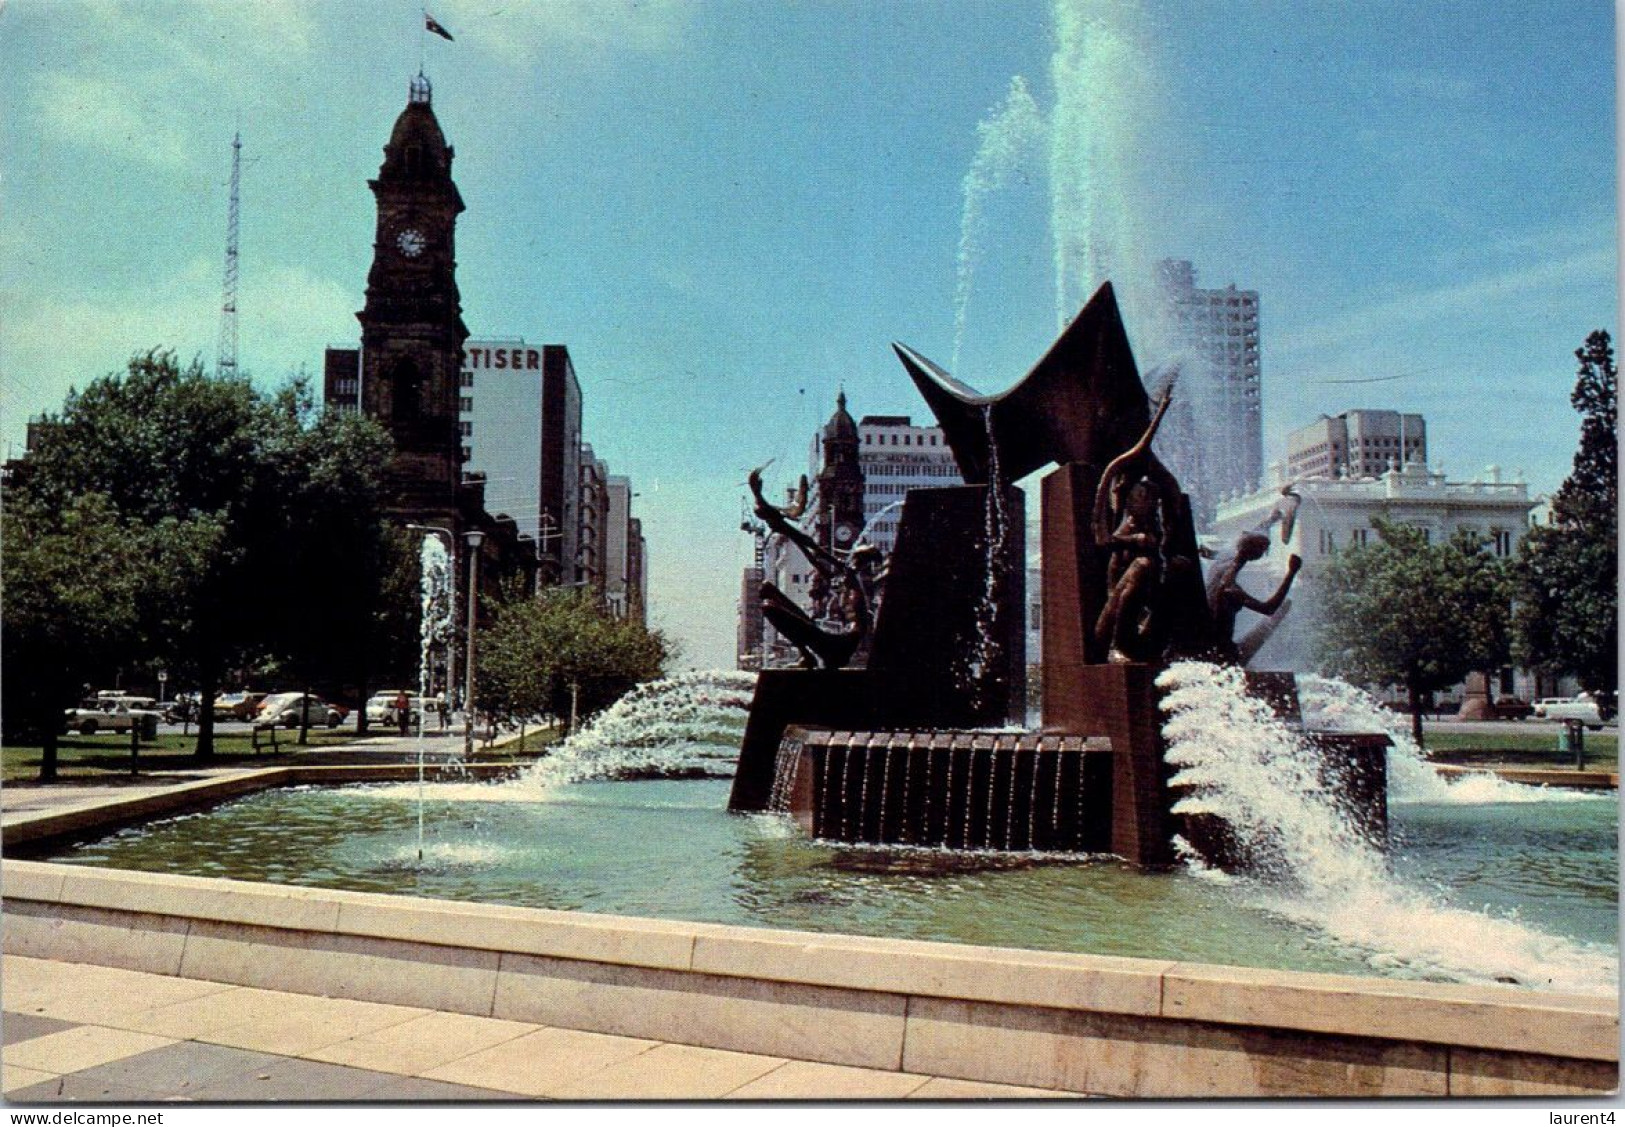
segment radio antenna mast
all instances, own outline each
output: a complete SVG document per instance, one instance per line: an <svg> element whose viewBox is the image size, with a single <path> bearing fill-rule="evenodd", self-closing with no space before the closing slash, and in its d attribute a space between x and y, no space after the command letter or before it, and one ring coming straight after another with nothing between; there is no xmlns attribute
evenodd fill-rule
<svg viewBox="0 0 1625 1127"><path fill-rule="evenodd" d="M227 223L227 231L220 325L216 369L216 376L235 375L237 371L238 334L237 310L239 235L239 199L241 152L240 131L234 135Z"/></svg>

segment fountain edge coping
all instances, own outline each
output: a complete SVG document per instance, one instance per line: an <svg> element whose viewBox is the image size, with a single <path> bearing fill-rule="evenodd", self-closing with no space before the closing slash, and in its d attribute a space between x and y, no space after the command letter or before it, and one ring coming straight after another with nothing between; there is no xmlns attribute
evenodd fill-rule
<svg viewBox="0 0 1625 1127"><path fill-rule="evenodd" d="M1437 1044L1610 1062L1619 1058L1618 999L1541 993L1507 987L1427 983L1109 956L1032 951L467 903L4 859L0 864L0 895L13 906L25 903L220 924L245 925L304 935L356 937L446 948L919 997Z"/></svg>

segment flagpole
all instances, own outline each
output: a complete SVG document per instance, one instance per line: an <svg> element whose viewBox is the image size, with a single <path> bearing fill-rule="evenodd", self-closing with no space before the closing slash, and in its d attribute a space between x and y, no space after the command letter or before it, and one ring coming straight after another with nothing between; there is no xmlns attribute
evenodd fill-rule
<svg viewBox="0 0 1625 1127"><path fill-rule="evenodd" d="M420 41L419 75L423 73L426 56L426 43L428 14L425 7L421 11L423 18L419 21Z"/></svg>

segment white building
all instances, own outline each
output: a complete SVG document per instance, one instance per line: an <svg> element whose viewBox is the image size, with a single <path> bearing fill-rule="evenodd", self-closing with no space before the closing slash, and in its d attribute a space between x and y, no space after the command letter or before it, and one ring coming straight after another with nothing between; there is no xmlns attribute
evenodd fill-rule
<svg viewBox="0 0 1625 1127"><path fill-rule="evenodd" d="M1419 528L1431 543L1443 543L1462 530L1474 535L1496 556L1511 557L1526 532L1533 503L1525 482L1505 482L1498 467L1490 467L1480 481L1452 482L1417 459L1403 467L1361 478L1309 478L1294 481L1280 464L1270 466L1270 480L1263 490L1219 505L1209 540L1221 556L1227 555L1238 536L1261 525L1279 499L1281 488L1291 482L1301 498L1291 541L1283 546L1276 528L1268 555L1242 572L1243 586L1265 598L1282 577L1288 555L1297 554L1305 561L1291 593L1293 609L1253 664L1262 669L1309 669L1313 626L1318 613L1318 585L1328 563L1338 552L1375 542L1374 520L1380 520ZM1237 632L1245 631L1257 617L1245 614Z"/></svg>

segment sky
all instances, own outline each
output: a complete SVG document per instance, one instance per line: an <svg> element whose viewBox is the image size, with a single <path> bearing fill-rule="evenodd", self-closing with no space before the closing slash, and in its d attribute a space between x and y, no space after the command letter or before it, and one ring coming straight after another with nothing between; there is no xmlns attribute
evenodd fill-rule
<svg viewBox="0 0 1625 1127"><path fill-rule="evenodd" d="M1567 475L1579 427L1569 403L1577 348L1593 328L1618 333L1615 9L1602 0L1489 4L1234 0L438 0L428 9L456 41L423 35L421 4L392 0L0 0L0 446L20 454L27 420L152 346L212 362L218 341L232 134L243 135L238 365L269 389L304 370L319 380L325 346L355 343L376 218L367 184L419 66L429 76L467 210L458 221L458 281L471 333L568 345L583 389L585 437L614 472L631 475L650 550L651 617L682 646L681 666L731 667L740 576L752 546L738 528L747 471L772 459L772 489L805 470L809 439L843 387L855 414L928 414L888 346L902 340L987 393L1016 383L1101 280L1117 286L1142 370L1159 358L1145 296L1156 260L1190 259L1203 286L1259 290L1266 462L1283 456L1285 434L1325 413L1379 407L1425 414L1434 467L1467 481L1494 464L1546 495Z"/></svg>

